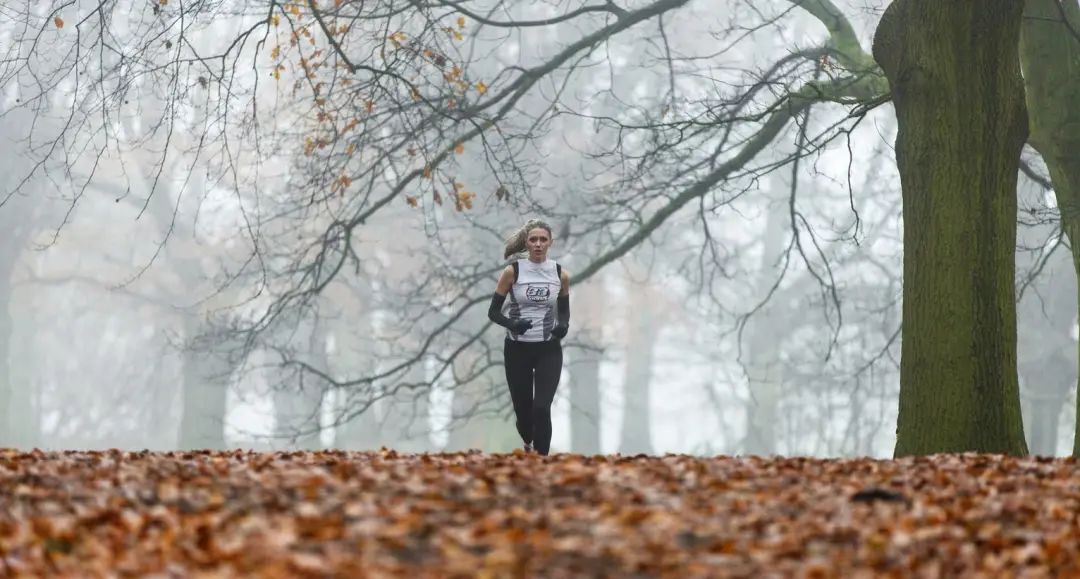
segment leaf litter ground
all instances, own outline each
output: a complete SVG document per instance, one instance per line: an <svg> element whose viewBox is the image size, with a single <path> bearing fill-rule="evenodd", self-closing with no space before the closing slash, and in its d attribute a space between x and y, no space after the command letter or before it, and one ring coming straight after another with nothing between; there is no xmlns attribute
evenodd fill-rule
<svg viewBox="0 0 1080 579"><path fill-rule="evenodd" d="M306 577L848 577L1059 576L1080 574L1080 477L1074 459L1011 458L988 455L949 455L899 460L665 456L649 457L459 453L412 455L383 452L30 452L0 450L0 576Z"/></svg>

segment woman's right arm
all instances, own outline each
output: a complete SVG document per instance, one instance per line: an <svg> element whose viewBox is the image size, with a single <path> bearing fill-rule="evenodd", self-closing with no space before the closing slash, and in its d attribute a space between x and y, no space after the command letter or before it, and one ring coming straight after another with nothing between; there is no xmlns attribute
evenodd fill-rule
<svg viewBox="0 0 1080 579"><path fill-rule="evenodd" d="M516 333L521 333L520 325L524 322L519 319L516 324L502 314L502 307L508 294L512 287L514 274L512 266L507 266L503 271L497 283L495 292L492 296L488 312L488 317L491 321Z"/></svg>
<svg viewBox="0 0 1080 579"><path fill-rule="evenodd" d="M495 293L504 297L508 294L514 281L514 270L512 265L508 265L502 272L497 283Z"/></svg>

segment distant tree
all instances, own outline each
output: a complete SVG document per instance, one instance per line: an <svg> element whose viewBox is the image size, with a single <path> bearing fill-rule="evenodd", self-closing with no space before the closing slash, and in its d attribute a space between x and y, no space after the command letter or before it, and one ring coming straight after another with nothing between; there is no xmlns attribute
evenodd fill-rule
<svg viewBox="0 0 1080 579"><path fill-rule="evenodd" d="M1068 237L1075 273L1080 277L1080 4L1074 1L1050 0L1026 0L1020 42L1020 55L1024 76L1030 132L1030 144L1039 152L1049 171L1064 234ZM1075 429L1073 455L1080 456L1080 425ZM1073 280L1072 287L1076 289L1078 303L1080 303L1080 288Z"/></svg>
<svg viewBox="0 0 1080 579"><path fill-rule="evenodd" d="M150 184L144 200L158 194L175 158L204 165L214 187L235 191L251 251L242 269L222 276L262 297L243 308L247 322L225 326L241 351L232 362L259 348L277 351L274 325L309 317L318 295L362 260L356 241L391 206L414 206L429 217L452 208L463 211L481 203L506 218L493 202L513 202L515 216L540 210L559 218L564 204L545 204L531 193L538 165L521 153L560 117L575 116L597 127L600 137L574 143L600 167L574 195L585 201L573 207L573 232L563 238L572 248L574 237L590 235L592 251L581 252L575 279L581 283L655 234L671 216L698 201L716 205L724 183L750 179L771 169L751 162L815 103L838 102L853 109L850 117L808 138L808 151L842 135L872 107L883 102L882 81L858 46L850 25L829 1L794 2L775 14L738 13L764 29L800 6L826 26L830 36L823 46L799 50L765 67L744 86L710 95L712 65L691 55L695 48L669 32L695 22L686 0L660 0L629 11L614 4L588 4L559 14L543 6L474 6L446 1L420 5L389 0L375 4L347 1L328 6L315 3L99 3L83 1L11 8L0 23L11 34L13 57L0 74L0 84L21 94L15 107L59 120L58 129L36 136L30 175L59 170L74 191L92 190L98 160L135 151L157 152L160 157L145 164ZM589 61L600 49L634 55L634 61L606 66L640 74L662 90L624 106L636 87L627 73L611 87L592 74ZM450 299L430 301L432 309L469 309L483 302L492 268L472 259L456 266L464 291ZM409 360L419 363L437 348L460 355L482 326L456 334L454 313ZM549 88L576 84L604 97L605 106L583 107ZM117 131L130 109L144 106L151 98L157 116ZM376 383L371 376L333 380L332 389L367 388ZM72 103L66 116L41 104L59 91ZM510 46L520 55L503 66L481 56ZM811 80L824 58L835 74ZM100 132L81 121L100 117ZM576 30L573 36L547 34L549 30ZM181 145L180 133L196 137ZM220 328L204 334L225 337Z"/></svg>
<svg viewBox="0 0 1080 579"><path fill-rule="evenodd" d="M791 0L762 8L732 1L729 14L678 0L659 0L631 8L585 1L566 7L499 2L405 1L156 3L76 1L5 10L0 26L13 40L10 58L0 70L0 87L19 94L15 109L53 118L57 129L35 136L30 174L61 174L66 188L81 192L94 182L98 160L139 150L161 156L145 163L150 184L142 198L154 197L176 157L204 168L213 188L232 193L246 257L215 280L241 294L227 323L200 331L230 348L230 365L259 350L278 354L279 378L298 382L312 376L361 411L416 384L429 389L440 378L463 386L480 377L485 385L456 401L466 409L500 411L497 392L498 339L482 319L505 230L526 214L542 213L567 227L556 234L573 257L574 283L581 283L671 228L693 224L702 270L721 271L726 264L709 225L758 185L760 177L864 136L879 138L860 123L891 98L889 84L844 14L830 0ZM323 293L341 281L348 286L387 244L415 249L416 281L381 286L388 307L373 352L381 356L421 318L438 319L390 362L363 374L333 375L295 353L282 330L317 319ZM793 255L820 287L833 345L841 336L843 288L827 272L832 253L805 213L790 211ZM813 17L826 33L806 45L779 44L738 71L724 61L746 36L775 34L794 15ZM570 191L554 190L542 179L545 153L558 147L576 147L583 166ZM904 352L917 358L919 341L935 344L934 329L904 322ZM151 100L157 104L153 118L119 131L131 110ZM1015 431L1010 401L985 407L1006 416L1001 431ZM59 93L71 104L61 111L41 105ZM711 322L744 325L746 310ZM918 229L917 207L905 206L905 224ZM908 189L915 159L901 159ZM420 364L433 364L434 372L413 372ZM1003 398L1016 388L1004 377ZM340 408L342 420L358 414ZM426 243L404 243L411 234ZM956 336L971 334L961 323Z"/></svg>

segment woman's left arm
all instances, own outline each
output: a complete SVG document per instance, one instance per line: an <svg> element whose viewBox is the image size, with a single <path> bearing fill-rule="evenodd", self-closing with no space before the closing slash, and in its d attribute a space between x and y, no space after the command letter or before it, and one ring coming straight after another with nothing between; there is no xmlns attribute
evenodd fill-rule
<svg viewBox="0 0 1080 579"><path fill-rule="evenodd" d="M570 319L569 291L570 283L569 273L563 269L560 276L560 291L556 301L557 311L557 322L552 332L557 337L561 339L565 336L568 331Z"/></svg>

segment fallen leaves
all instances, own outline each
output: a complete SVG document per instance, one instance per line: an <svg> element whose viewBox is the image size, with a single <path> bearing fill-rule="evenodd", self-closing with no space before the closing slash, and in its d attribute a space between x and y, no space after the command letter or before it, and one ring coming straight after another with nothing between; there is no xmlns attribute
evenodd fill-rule
<svg viewBox="0 0 1080 579"><path fill-rule="evenodd" d="M400 455L392 451L370 453L326 452L253 453L249 452L19 452L0 449L0 567L5 575L111 576L129 574L171 576L351 577L664 576L692 577L755 576L855 577L874 576L1056 576L1080 573L1080 487L1075 460L1019 459L981 455L943 456L892 461L735 458L491 455L476 452L432 455Z"/></svg>

